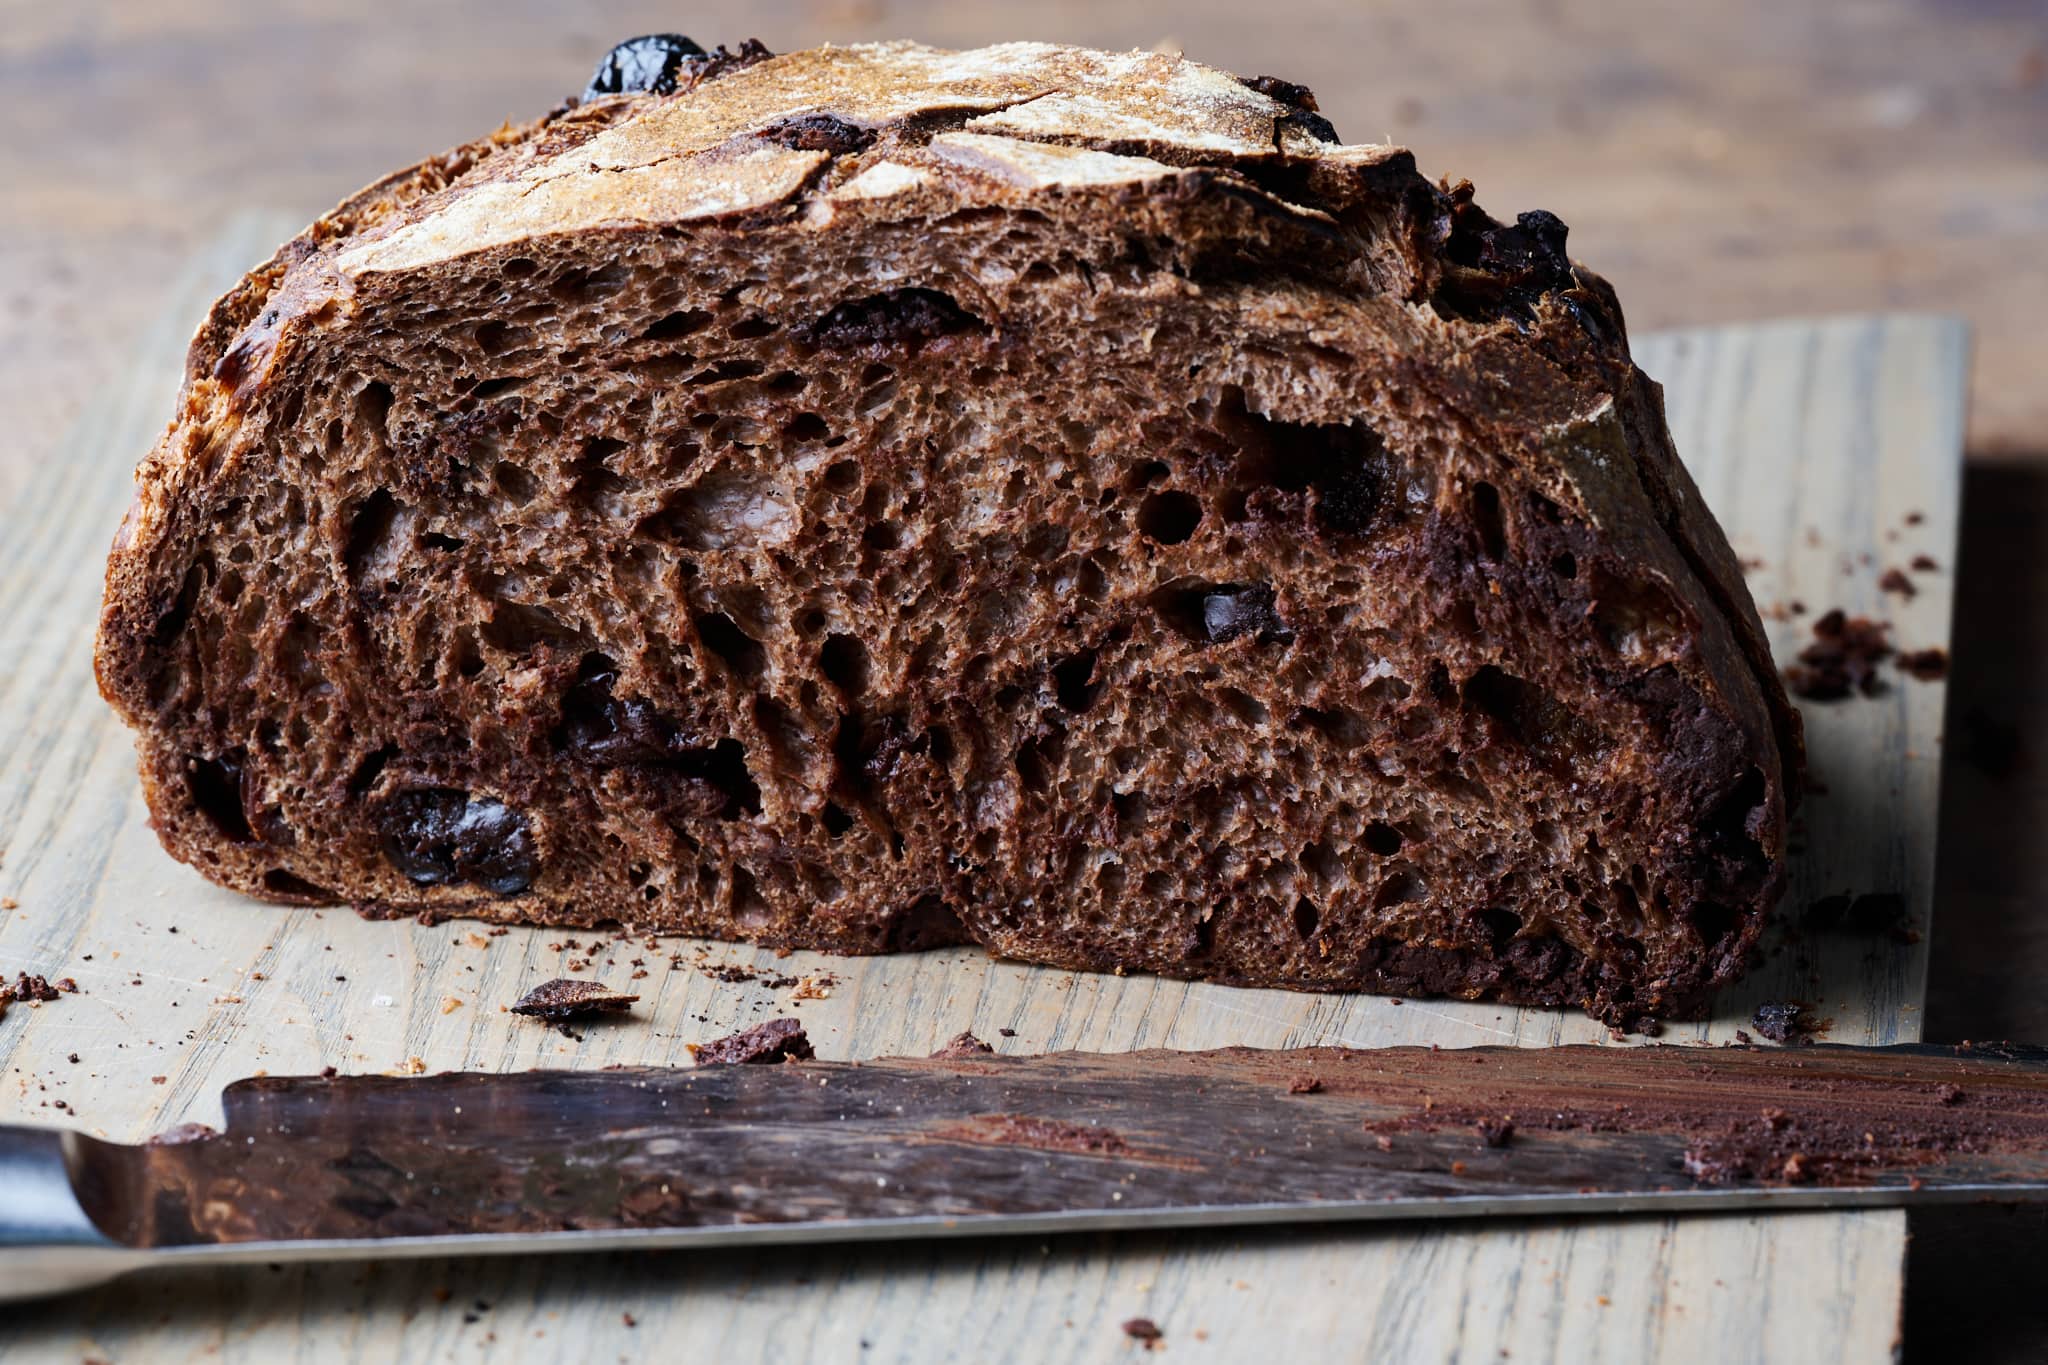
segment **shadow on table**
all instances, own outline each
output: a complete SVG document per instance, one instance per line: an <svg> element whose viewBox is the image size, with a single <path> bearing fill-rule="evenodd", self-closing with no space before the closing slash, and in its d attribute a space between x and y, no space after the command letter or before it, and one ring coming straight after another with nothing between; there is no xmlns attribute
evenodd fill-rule
<svg viewBox="0 0 2048 1365"><path fill-rule="evenodd" d="M2048 782L2048 695L2042 692L2044 662L2048 664L2048 452L2030 459L1970 464L1965 474L1951 680L1945 729L1942 819L1925 1033L1929 1041L2048 1039ZM2048 1209L1957 1208L1915 1213L1910 1220L1904 1335L1906 1360L2041 1360L2048 1347Z"/></svg>

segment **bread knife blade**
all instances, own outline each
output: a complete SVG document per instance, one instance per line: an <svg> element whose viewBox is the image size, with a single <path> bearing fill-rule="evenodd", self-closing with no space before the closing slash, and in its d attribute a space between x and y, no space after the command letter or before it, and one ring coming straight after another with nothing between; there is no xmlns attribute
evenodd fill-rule
<svg viewBox="0 0 2048 1365"><path fill-rule="evenodd" d="M583 1251L1370 1220L1869 1207L1948 1201L2023 1202L2048 1196L2048 1050L2007 1045L1683 1048L1679 1046L1086 1053L569 1071L247 1079L224 1091L225 1128L122 1146L58 1128L0 1127L0 1301L55 1293L157 1266Z"/></svg>

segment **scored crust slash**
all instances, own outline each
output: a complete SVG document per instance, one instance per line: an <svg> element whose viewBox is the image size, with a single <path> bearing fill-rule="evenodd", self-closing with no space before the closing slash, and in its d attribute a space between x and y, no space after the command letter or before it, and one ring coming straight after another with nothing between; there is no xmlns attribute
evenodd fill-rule
<svg viewBox="0 0 2048 1365"><path fill-rule="evenodd" d="M1613 290L1566 254L1566 225L1540 210L1496 220L1466 182L1431 182L1404 148L1343 143L1303 87L1162 56L1017 43L962 54L897 42L772 55L758 43L710 51L670 34L615 51L581 99L375 183L308 228L218 302L193 343L176 420L140 469L138 498L111 556L97 662L101 690L137 732L144 789L165 848L228 887L282 902L702 935L856 953L974 943L1013 960L1247 984L1580 1005L1614 1024L1688 1011L1745 968L1778 893L1802 746L1736 561L1669 443L1658 389L1634 367Z"/></svg>

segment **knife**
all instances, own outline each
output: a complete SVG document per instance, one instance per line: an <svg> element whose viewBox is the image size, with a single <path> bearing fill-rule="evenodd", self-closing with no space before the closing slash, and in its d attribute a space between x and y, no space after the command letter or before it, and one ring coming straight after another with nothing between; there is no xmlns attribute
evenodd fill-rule
<svg viewBox="0 0 2048 1365"><path fill-rule="evenodd" d="M0 1301L56 1293L157 1266L624 1249L1382 1219L1886 1206L1942 1201L2026 1202L2048 1196L2048 1049L1964 1044L1960 1047L1603 1047L1080 1053L1011 1057L950 1051L930 1058L553 1072L245 1079L225 1090L226 1128L123 1146L65 1130L0 1126Z"/></svg>

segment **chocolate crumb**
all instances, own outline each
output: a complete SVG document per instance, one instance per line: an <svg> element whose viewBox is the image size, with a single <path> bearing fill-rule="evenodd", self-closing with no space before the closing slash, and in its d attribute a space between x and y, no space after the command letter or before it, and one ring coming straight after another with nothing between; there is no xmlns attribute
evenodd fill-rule
<svg viewBox="0 0 2048 1365"><path fill-rule="evenodd" d="M690 1050L697 1065L762 1064L808 1059L814 1055L800 1020L783 1017L770 1020L740 1032L700 1045L690 1045Z"/></svg>
<svg viewBox="0 0 2048 1365"><path fill-rule="evenodd" d="M1508 1147L1513 1141L1516 1129L1512 1118L1504 1116L1496 1119L1482 1119L1476 1124L1485 1147L1497 1149Z"/></svg>
<svg viewBox="0 0 2048 1365"><path fill-rule="evenodd" d="M1895 594L1908 598L1916 596L1918 590L1904 571L1897 568L1889 568L1880 577L1878 585L1881 591Z"/></svg>
<svg viewBox="0 0 2048 1365"><path fill-rule="evenodd" d="M1914 571L1926 573L1939 571L1939 563L1930 556L1925 554L1920 554L1913 557L1909 565Z"/></svg>
<svg viewBox="0 0 2048 1365"><path fill-rule="evenodd" d="M1938 647L1899 653L1896 662L1898 668L1916 678L1925 681L1936 681L1946 677L1949 669L1949 659L1946 651Z"/></svg>
<svg viewBox="0 0 2048 1365"><path fill-rule="evenodd" d="M1324 1089L1321 1080L1315 1076L1303 1074L1293 1077L1289 1080L1287 1088L1289 1094L1312 1094L1319 1093Z"/></svg>
<svg viewBox="0 0 2048 1365"><path fill-rule="evenodd" d="M1953 1084L1943 1084L1937 1088L1936 1095L1942 1104L1952 1106L1960 1104L1965 1097L1965 1093L1957 1086Z"/></svg>
<svg viewBox="0 0 2048 1365"><path fill-rule="evenodd" d="M1134 1340L1144 1343L1147 1350L1159 1349L1157 1344L1164 1340L1164 1333L1152 1319L1141 1317L1136 1317L1121 1323L1124 1334Z"/></svg>
<svg viewBox="0 0 2048 1365"><path fill-rule="evenodd" d="M1008 1038L1016 1036L1016 1031L1009 1028L998 1028L999 1035Z"/></svg>
<svg viewBox="0 0 2048 1365"><path fill-rule="evenodd" d="M1804 700L1837 701L1858 692L1871 697L1887 690L1877 666L1895 651L1887 638L1888 624L1863 617L1848 618L1841 609L1832 609L1816 620L1812 628L1813 642L1800 652L1799 662L1783 670L1792 691Z"/></svg>
<svg viewBox="0 0 2048 1365"><path fill-rule="evenodd" d="M600 1014L626 1011L641 997L617 992L597 982L559 978L544 983L532 989L510 1008L513 1013L539 1018L550 1023L559 1023Z"/></svg>
<svg viewBox="0 0 2048 1365"><path fill-rule="evenodd" d="M1806 1015L1803 1003L1795 1001L1766 1001L1758 1005L1753 1015L1752 1024L1761 1036L1779 1044L1801 1044L1810 1042L1814 1024Z"/></svg>
<svg viewBox="0 0 2048 1365"><path fill-rule="evenodd" d="M53 1001L59 998L60 990L43 976L20 973L12 989L12 997L18 1000L30 1002L42 1002ZM76 990L74 982L71 990Z"/></svg>
<svg viewBox="0 0 2048 1365"><path fill-rule="evenodd" d="M962 1032L951 1039L930 1055L935 1058L947 1058L994 1054L994 1048L981 1040L970 1032Z"/></svg>

